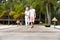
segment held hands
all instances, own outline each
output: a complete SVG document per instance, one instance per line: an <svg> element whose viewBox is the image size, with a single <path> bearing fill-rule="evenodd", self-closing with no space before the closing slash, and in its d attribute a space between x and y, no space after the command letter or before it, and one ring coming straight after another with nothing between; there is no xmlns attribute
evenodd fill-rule
<svg viewBox="0 0 60 40"><path fill-rule="evenodd" d="M27 16L29 15L24 15Z"/></svg>

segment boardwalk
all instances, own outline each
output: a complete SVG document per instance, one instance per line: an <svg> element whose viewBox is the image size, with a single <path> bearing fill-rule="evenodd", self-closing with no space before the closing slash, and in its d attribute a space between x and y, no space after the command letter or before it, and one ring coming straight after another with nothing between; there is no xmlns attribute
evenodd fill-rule
<svg viewBox="0 0 60 40"><path fill-rule="evenodd" d="M19 26L15 25L9 25L9 28L8 25L4 25L5 27L3 28L1 24L0 31L0 40L60 40L60 29L56 29L58 28L54 29L53 25L52 27L47 27L39 25L35 25L35 27L31 29L31 26L26 27L21 25L22 26L18 25ZM6 26L7 26L8 27L6 27Z"/></svg>
<svg viewBox="0 0 60 40"><path fill-rule="evenodd" d="M56 28L54 28L53 24L51 27L47 27L40 25L35 25L34 28L30 28L32 27L30 26L25 27L24 25L0 25L0 32L48 32L46 31L51 32L55 32L60 31L60 27L59 29L60 26L56 26Z"/></svg>

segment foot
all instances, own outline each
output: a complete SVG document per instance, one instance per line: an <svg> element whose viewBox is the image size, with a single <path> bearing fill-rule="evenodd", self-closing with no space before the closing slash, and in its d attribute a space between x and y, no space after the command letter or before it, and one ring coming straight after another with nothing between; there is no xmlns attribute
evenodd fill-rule
<svg viewBox="0 0 60 40"><path fill-rule="evenodd" d="M30 27L33 28L34 28L34 26Z"/></svg>

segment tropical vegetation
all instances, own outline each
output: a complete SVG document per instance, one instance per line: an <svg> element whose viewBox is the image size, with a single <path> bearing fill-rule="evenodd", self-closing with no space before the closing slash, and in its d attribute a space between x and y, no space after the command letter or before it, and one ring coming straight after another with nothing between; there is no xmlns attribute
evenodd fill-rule
<svg viewBox="0 0 60 40"><path fill-rule="evenodd" d="M24 18L24 15L25 7L28 6L32 5L34 9L35 7L36 11L36 19L38 19L44 23L47 23L49 26L51 23L51 21L53 17L56 17L58 20L58 24L60 24L60 15L59 17L60 12L59 11L60 7L60 3L57 3L57 0L0 0L0 19L8 19L8 14L11 20L12 19L19 19Z"/></svg>

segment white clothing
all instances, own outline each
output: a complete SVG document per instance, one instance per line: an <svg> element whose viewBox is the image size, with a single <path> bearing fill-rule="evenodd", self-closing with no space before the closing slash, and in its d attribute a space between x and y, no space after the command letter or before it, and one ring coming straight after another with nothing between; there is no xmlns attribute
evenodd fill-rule
<svg viewBox="0 0 60 40"><path fill-rule="evenodd" d="M35 9L30 9L29 14L30 12L30 16L34 16L35 14Z"/></svg>
<svg viewBox="0 0 60 40"><path fill-rule="evenodd" d="M29 25L29 11L25 11L25 22L26 26Z"/></svg>
<svg viewBox="0 0 60 40"><path fill-rule="evenodd" d="M29 18L27 17L25 17L25 22L26 26L29 25Z"/></svg>
<svg viewBox="0 0 60 40"><path fill-rule="evenodd" d="M30 18L30 22L34 22L35 18L35 9L31 9L29 10Z"/></svg>
<svg viewBox="0 0 60 40"><path fill-rule="evenodd" d="M29 11L25 11L25 17L29 17Z"/></svg>

